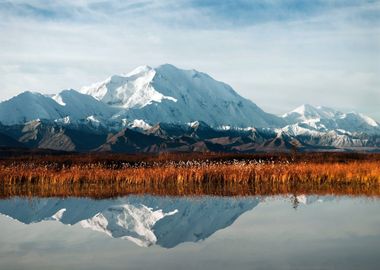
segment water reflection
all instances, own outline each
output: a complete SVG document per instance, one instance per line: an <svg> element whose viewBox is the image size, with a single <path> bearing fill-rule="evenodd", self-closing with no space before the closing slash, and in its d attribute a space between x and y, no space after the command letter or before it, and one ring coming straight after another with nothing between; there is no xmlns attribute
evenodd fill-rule
<svg viewBox="0 0 380 270"><path fill-rule="evenodd" d="M172 248L183 242L196 242L207 238L217 231L229 226L244 213L255 208L261 202L266 201L265 197L215 197L211 196L197 197L162 197L150 196L130 196L111 199L96 200L88 198L23 198L17 197L5 200L0 200L0 213L8 216L25 224L37 223L43 221L55 221L68 225L79 224L81 227L106 234L113 238L117 238L129 240L140 246L145 247L156 245L167 248ZM317 202L334 200L334 197L324 196L325 197L298 195L300 196L289 196L288 199L295 209L301 204L305 205Z"/></svg>
<svg viewBox="0 0 380 270"><path fill-rule="evenodd" d="M4 214L25 224L35 223L48 220L53 220L69 225L79 224L84 228L104 233L114 238L126 239L132 241L138 245L147 247L155 244L167 248L172 248L183 242L196 242L207 238L218 230L228 227L243 213L252 209L259 204L261 198L197 197L199 198L180 197L130 196L113 199L97 200L82 198L57 199L53 198L14 198L0 201L0 213Z"/></svg>
<svg viewBox="0 0 380 270"><path fill-rule="evenodd" d="M0 201L0 269L195 269L365 269L378 269L380 254L380 200L366 197L343 197L299 195L275 197L215 197L211 196L187 197L134 196L109 199L69 198L25 198L15 197Z"/></svg>

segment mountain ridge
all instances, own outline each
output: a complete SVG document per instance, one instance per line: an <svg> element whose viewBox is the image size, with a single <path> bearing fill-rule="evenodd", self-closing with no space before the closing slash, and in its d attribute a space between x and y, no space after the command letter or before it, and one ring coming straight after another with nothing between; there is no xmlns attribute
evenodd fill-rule
<svg viewBox="0 0 380 270"><path fill-rule="evenodd" d="M282 116L289 125L300 124L306 125L313 129L320 131L339 130L350 132L380 133L380 124L376 121L368 116L364 115L360 113L352 112L345 113L328 107L320 106L315 107L309 104L305 104L287 113Z"/></svg>
<svg viewBox="0 0 380 270"><path fill-rule="evenodd" d="M379 148L380 124L372 118L359 113L352 112L346 113L327 107L305 104L281 116L266 113L251 101L242 97L229 85L214 79L205 73L194 70L184 70L169 64L165 64L154 68L147 66L141 66L126 74L114 75L101 82L81 88L81 92L72 89L64 90L54 95L45 95L35 92L26 91L6 101L0 103L0 121L1 145L20 146L69 151L125 151L129 152L192 151L236 151L240 152L255 151L289 150L294 147L301 149L325 149L348 150L352 148L359 151Z"/></svg>

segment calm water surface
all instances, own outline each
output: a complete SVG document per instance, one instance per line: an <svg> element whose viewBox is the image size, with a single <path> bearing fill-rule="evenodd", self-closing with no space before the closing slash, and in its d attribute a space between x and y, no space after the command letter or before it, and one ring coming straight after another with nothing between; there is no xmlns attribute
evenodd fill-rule
<svg viewBox="0 0 380 270"><path fill-rule="evenodd" d="M376 199L344 197L290 196L278 197L175 197L129 196L112 199L98 200L79 198L13 198L0 201L0 269L380 269L380 200Z"/></svg>

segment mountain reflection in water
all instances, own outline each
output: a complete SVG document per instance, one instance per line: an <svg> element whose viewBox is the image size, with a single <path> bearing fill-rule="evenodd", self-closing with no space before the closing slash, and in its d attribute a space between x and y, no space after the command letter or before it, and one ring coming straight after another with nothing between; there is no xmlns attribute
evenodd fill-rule
<svg viewBox="0 0 380 270"><path fill-rule="evenodd" d="M89 269L93 270L114 269L210 269L214 270L231 269L331 269L348 270L365 269L377 270L380 262L380 200L376 197L297 195L230 197L209 196L183 197L141 195L132 195L107 199L94 199L79 197L56 198L16 197L0 200L0 269Z"/></svg>
<svg viewBox="0 0 380 270"><path fill-rule="evenodd" d="M261 199L257 197L243 197L239 198L229 197L167 197L145 196L129 196L112 199L96 200L85 198L69 198L65 199L49 198L39 198L27 199L18 197L0 201L0 213L11 217L25 224L35 223L48 220L54 220L69 225L79 224L84 228L105 233L114 238L127 239L141 246L150 246L155 244L167 248L172 248L183 242L196 242L207 238L218 230L228 227L241 215L257 206Z"/></svg>

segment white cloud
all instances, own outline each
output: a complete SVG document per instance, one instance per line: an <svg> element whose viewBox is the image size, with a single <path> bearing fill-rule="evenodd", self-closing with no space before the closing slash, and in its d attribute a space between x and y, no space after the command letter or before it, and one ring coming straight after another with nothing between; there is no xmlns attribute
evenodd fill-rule
<svg viewBox="0 0 380 270"><path fill-rule="evenodd" d="M153 66L165 63L170 63L185 68L196 68L232 85L240 93L268 111L280 114L303 103L319 104L368 113L380 120L380 80L380 32L377 21L360 16L369 12L379 12L379 3L330 10L307 17L248 23L241 25L223 24L223 18L213 16L210 10L192 6L182 7L181 2L145 1L122 2L116 1L106 13L103 1L66 1L49 8L54 11L63 8L61 15L71 14L68 19L45 16L18 15L8 10L0 12L6 17L0 24L1 41L0 46L0 99L6 99L24 90L35 90L52 93L65 88L77 88L103 79L112 74L127 72L139 65L148 64Z"/></svg>

